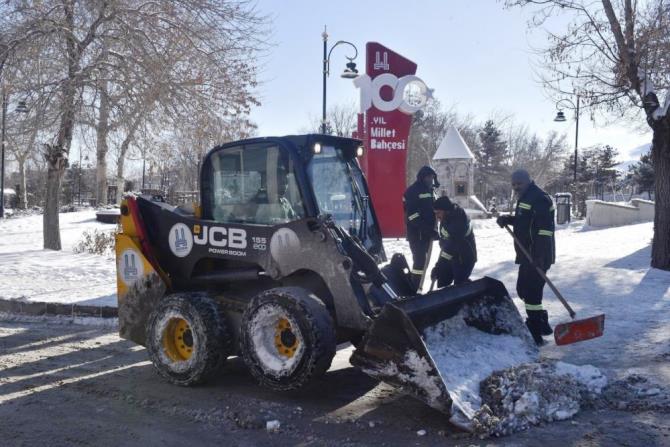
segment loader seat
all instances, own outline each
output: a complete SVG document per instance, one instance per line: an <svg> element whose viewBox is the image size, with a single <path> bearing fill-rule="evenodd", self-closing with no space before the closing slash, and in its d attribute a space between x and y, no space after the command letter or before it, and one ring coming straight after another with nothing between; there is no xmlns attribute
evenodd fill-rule
<svg viewBox="0 0 670 447"><path fill-rule="evenodd" d="M213 219L218 222L243 223L254 223L256 214L257 204L249 203L243 204L217 206L213 211Z"/></svg>
<svg viewBox="0 0 670 447"><path fill-rule="evenodd" d="M262 224L268 224L285 223L291 220L285 215L284 210L279 203L269 203L267 204L259 204L255 216L255 223Z"/></svg>

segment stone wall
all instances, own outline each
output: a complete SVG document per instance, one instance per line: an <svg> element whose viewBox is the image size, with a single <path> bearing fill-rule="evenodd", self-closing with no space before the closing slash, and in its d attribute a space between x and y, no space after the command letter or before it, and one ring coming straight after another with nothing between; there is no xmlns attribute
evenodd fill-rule
<svg viewBox="0 0 670 447"><path fill-rule="evenodd" d="M622 203L606 202L599 200L586 200L587 210L586 224L593 227L606 227L626 225L643 222L653 221L654 217L654 202L639 199L635 199L628 203Z"/></svg>
<svg viewBox="0 0 670 447"><path fill-rule="evenodd" d="M652 201L641 199L632 199L631 204L636 207L640 210L640 219L643 221L654 221L654 213L655 203Z"/></svg>

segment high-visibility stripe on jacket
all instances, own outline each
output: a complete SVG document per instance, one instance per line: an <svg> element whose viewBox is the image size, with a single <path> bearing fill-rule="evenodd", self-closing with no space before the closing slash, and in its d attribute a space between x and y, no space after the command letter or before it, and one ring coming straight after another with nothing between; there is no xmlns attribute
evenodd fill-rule
<svg viewBox="0 0 670 447"><path fill-rule="evenodd" d="M432 238L435 231L436 221L433 209L434 196L432 190L428 188L420 181L417 181L408 187L403 196L403 201L405 216L405 222L407 230L407 239L414 241Z"/></svg>
<svg viewBox="0 0 670 447"><path fill-rule="evenodd" d="M521 243L530 253L534 261L540 264L539 266L546 269L555 262L554 217L555 208L549 195L532 182L517 202L513 223L514 233ZM515 244L516 256L516 263L527 263L526 257Z"/></svg>
<svg viewBox="0 0 670 447"><path fill-rule="evenodd" d="M448 216L440 223L440 245L442 250L443 258L463 264L474 264L477 260L477 255L475 239L471 221L463 209L455 204L453 210L449 211Z"/></svg>

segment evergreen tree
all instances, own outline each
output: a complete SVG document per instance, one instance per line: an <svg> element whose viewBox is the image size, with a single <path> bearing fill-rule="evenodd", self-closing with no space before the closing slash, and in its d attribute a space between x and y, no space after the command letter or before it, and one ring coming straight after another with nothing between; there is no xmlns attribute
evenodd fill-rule
<svg viewBox="0 0 670 447"><path fill-rule="evenodd" d="M651 160L651 153L649 152L640 156L640 161L630 167L628 176L633 184L637 186L639 193L647 192L649 198L651 201L651 193L654 189L655 181L654 169Z"/></svg>
<svg viewBox="0 0 670 447"><path fill-rule="evenodd" d="M507 170L505 167L505 161L507 154L507 144L501 137L501 132L492 120L487 120L479 133L479 139L481 144L476 148L475 153L477 164L477 173L479 178L475 180L477 184L480 180L484 186L483 199L488 200L507 180Z"/></svg>

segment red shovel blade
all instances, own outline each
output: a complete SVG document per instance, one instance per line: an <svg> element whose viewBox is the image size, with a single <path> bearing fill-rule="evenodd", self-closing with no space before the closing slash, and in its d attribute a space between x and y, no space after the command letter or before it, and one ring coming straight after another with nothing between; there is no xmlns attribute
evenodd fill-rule
<svg viewBox="0 0 670 447"><path fill-rule="evenodd" d="M574 320L556 325L554 329L554 336L556 345L565 345L587 340L602 336L604 331L605 314L601 314L584 319Z"/></svg>

